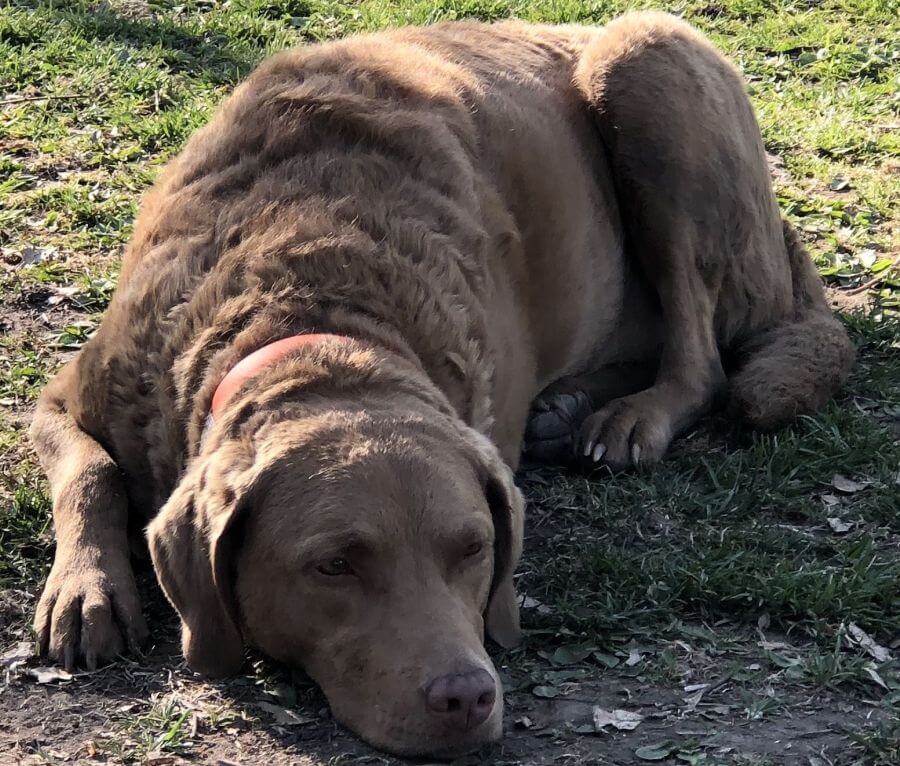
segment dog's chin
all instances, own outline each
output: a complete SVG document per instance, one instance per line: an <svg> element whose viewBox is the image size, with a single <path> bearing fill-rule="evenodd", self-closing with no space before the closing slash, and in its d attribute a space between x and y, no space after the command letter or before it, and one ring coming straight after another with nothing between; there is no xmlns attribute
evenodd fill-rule
<svg viewBox="0 0 900 766"><path fill-rule="evenodd" d="M450 761L461 756L469 754L499 739L502 733L502 725L503 713L501 704L483 724L462 735L453 735L438 731L423 729L415 733L408 731L377 735L359 734L367 743L379 750L398 756L409 758L427 758L431 760ZM343 723L350 729L359 732L350 723Z"/></svg>
<svg viewBox="0 0 900 766"><path fill-rule="evenodd" d="M499 714L494 714L480 726L468 733L462 738L456 737L454 741L442 746L432 741L423 743L428 750L418 752L414 755L424 756L441 761L448 761L469 754L498 740L502 733L502 710Z"/></svg>

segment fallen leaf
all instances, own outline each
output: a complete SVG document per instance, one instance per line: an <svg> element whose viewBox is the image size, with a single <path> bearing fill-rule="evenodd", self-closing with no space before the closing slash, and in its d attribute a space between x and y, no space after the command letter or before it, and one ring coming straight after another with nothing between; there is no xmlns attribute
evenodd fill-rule
<svg viewBox="0 0 900 766"><path fill-rule="evenodd" d="M59 304L76 296L79 292L80 288L76 286L61 286L53 288L54 294L46 299L46 304L51 306Z"/></svg>
<svg viewBox="0 0 900 766"><path fill-rule="evenodd" d="M845 521L837 517L828 517L827 520L830 527L835 533L842 534L847 532L852 528L853 524Z"/></svg>
<svg viewBox="0 0 900 766"><path fill-rule="evenodd" d="M21 641L13 647L0 656L0 666L11 669L20 664L28 660L35 655L35 648L34 643L27 641Z"/></svg>
<svg viewBox="0 0 900 766"><path fill-rule="evenodd" d="M44 684L51 683L55 681L69 681L73 678L72 674L61 668L55 667L39 667L35 668L30 668L25 671L25 675L34 679L40 684Z"/></svg>
<svg viewBox="0 0 900 766"><path fill-rule="evenodd" d="M842 176L836 176L829 182L829 189L836 192L841 191L846 191L851 188L849 180Z"/></svg>
<svg viewBox="0 0 900 766"><path fill-rule="evenodd" d="M625 662L626 666L631 667L641 662L642 656L640 652L636 649L631 649L628 657Z"/></svg>
<svg viewBox="0 0 900 766"><path fill-rule="evenodd" d="M595 705L593 708L593 721L595 729L599 731L608 726L611 726L618 730L625 731L633 731L643 720L643 716L639 714L621 709L607 710Z"/></svg>
<svg viewBox="0 0 900 766"><path fill-rule="evenodd" d="M516 719L514 723L517 727L525 729L531 729L534 725L532 720L527 716L522 716Z"/></svg>
<svg viewBox="0 0 900 766"><path fill-rule="evenodd" d="M620 661L619 658L607 653L595 651L592 656L599 663L608 668L613 668L619 665Z"/></svg>
<svg viewBox="0 0 900 766"><path fill-rule="evenodd" d="M532 691L532 693L539 698L550 699L557 697L560 693L559 689L550 685L538 685Z"/></svg>
<svg viewBox="0 0 900 766"><path fill-rule="evenodd" d="M551 607L544 604L536 599L526 596L522 598L521 609L535 609L540 614L550 614L552 611Z"/></svg>
<svg viewBox="0 0 900 766"><path fill-rule="evenodd" d="M835 505L840 503L840 498L830 493L827 493L823 495L822 494L821 499L825 505Z"/></svg>
<svg viewBox="0 0 900 766"><path fill-rule="evenodd" d="M265 702L255 702L257 707L273 716L277 725L286 726L294 726L303 725L313 722L312 718L300 715L291 710L280 706Z"/></svg>
<svg viewBox="0 0 900 766"><path fill-rule="evenodd" d="M40 263L55 252L55 248L27 246L21 250L21 266L28 266Z"/></svg>
<svg viewBox="0 0 900 766"><path fill-rule="evenodd" d="M670 741L666 741L659 743L640 747L635 750L635 755L643 760L654 761L663 760L671 755L677 748L676 744Z"/></svg>
<svg viewBox="0 0 900 766"><path fill-rule="evenodd" d="M876 643L873 638L855 624L851 622L848 626L848 631L855 641L871 656L879 662L885 662L892 659L890 651L886 648Z"/></svg>
<svg viewBox="0 0 900 766"><path fill-rule="evenodd" d="M704 684L702 689L699 689L694 693L684 698L687 713L688 712L692 712L696 710L706 691L708 685Z"/></svg>
<svg viewBox="0 0 900 766"><path fill-rule="evenodd" d="M570 665L580 663L590 655L593 650L592 648L579 645L562 646L555 650L548 658L554 665Z"/></svg>
<svg viewBox="0 0 900 766"><path fill-rule="evenodd" d="M878 260L878 252L870 248L861 249L857 254L857 259L861 266L869 270Z"/></svg>
<svg viewBox="0 0 900 766"><path fill-rule="evenodd" d="M832 479L832 485L838 490L845 493L854 493L862 490L866 488L867 484L852 480L840 474L835 474Z"/></svg>
<svg viewBox="0 0 900 766"><path fill-rule="evenodd" d="M887 691L891 691L887 685L881 677L873 665L869 664L864 668L867 673L872 679L876 683Z"/></svg>
<svg viewBox="0 0 900 766"><path fill-rule="evenodd" d="M587 670L583 668L574 668L576 669L553 671L546 671L543 675L543 681L551 685L562 683L569 681L583 679L587 673Z"/></svg>

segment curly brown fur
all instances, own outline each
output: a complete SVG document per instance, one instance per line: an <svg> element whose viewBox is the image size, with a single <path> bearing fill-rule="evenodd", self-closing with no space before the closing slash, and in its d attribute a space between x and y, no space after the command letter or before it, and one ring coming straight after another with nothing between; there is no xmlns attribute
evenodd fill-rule
<svg viewBox="0 0 900 766"><path fill-rule="evenodd" d="M828 309L819 279L808 255L793 227L786 220L783 225L785 242L791 266L794 303L792 315L736 347L740 367L729 379L729 410L752 427L769 430L781 427L799 415L810 414L822 408L840 386L846 381L855 359L855 350L844 329Z"/></svg>
<svg viewBox="0 0 900 766"><path fill-rule="evenodd" d="M279 54L254 71L169 166L143 203L115 296L97 334L43 392L31 431L53 491L58 553L35 619L44 651L68 664L103 662L145 634L128 557L127 528L146 525L158 579L182 618L184 651L192 667L216 676L239 669L245 643L307 670L322 686L338 718L378 746L405 754L462 752L499 736L503 698L483 643L485 632L507 647L519 637L513 574L523 543L523 506L513 481L531 401L548 383L599 371L588 391L612 397L581 426L612 465L660 458L674 435L711 406L725 383L719 353L736 349L746 362L731 382L732 399L742 416L763 427L819 405L844 378L851 358L845 336L827 312L815 273L789 229L783 234L755 120L736 71L687 25L662 14L632 14L603 28L457 23L364 36ZM241 359L274 340L310 332L347 336L344 342L305 346L257 371L207 426L212 394ZM630 391L601 379L623 369L641 370ZM447 690L469 695L459 716Z"/></svg>

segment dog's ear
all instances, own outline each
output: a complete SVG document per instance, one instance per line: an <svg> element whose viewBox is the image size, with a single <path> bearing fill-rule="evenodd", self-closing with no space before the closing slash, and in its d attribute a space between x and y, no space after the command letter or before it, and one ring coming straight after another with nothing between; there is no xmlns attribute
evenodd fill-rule
<svg viewBox="0 0 900 766"><path fill-rule="evenodd" d="M512 648L520 642L522 637L519 620L519 604L513 580L513 576L521 555L524 529L524 500L519 490L514 484L512 471L502 459L497 449L484 435L469 428L469 436L476 449L485 487L485 496L492 515L495 535L494 550L494 571L489 598L485 614L486 633L503 648Z"/></svg>
<svg viewBox="0 0 900 766"><path fill-rule="evenodd" d="M220 677L238 672L243 664L244 652L231 575L235 537L233 533L243 508L249 503L256 472L249 467L240 471L243 456L214 453L205 459L198 458L182 479L177 488L147 529L150 551L157 576L167 597L179 614L182 624L182 647L189 666L197 672L212 677Z"/></svg>

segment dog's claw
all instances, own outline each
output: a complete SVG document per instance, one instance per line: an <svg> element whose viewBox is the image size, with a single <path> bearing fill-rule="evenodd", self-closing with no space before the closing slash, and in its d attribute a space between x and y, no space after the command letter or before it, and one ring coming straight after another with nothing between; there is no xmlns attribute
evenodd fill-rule
<svg viewBox="0 0 900 766"><path fill-rule="evenodd" d="M638 444L633 444L631 451L632 462L636 465L638 465L640 460L641 454L641 446Z"/></svg>
<svg viewBox="0 0 900 766"><path fill-rule="evenodd" d="M607 448L606 445L601 443L596 446L593 450L593 462L599 462L606 452Z"/></svg>

